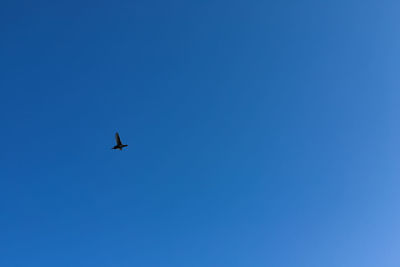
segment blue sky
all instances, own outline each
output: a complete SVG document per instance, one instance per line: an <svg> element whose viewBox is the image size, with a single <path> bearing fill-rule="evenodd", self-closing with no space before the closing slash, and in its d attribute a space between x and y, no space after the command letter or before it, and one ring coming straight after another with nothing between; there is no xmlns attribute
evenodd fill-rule
<svg viewBox="0 0 400 267"><path fill-rule="evenodd" d="M400 156L399 91L400 33L397 1L358 1L354 0L318 1L158 1L39 1L0 1L0 112L2 148L0 154L0 265L13 267L26 266L82 266L113 267L142 266L291 267L295 266L316 267L397 267L400 263L400 208L399 160ZM122 140L130 146L122 152L112 150L115 131L120 131Z"/></svg>

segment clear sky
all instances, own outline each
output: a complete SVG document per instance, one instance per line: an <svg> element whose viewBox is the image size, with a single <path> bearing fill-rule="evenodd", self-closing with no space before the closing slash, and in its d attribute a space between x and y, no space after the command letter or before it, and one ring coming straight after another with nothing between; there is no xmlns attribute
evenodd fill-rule
<svg viewBox="0 0 400 267"><path fill-rule="evenodd" d="M141 0L135 1L21 1L2 0L0 6L0 266L9 267L132 267L267 267L400 267L400 183L399 179L400 139L400 32L399 1L364 0L240 1L233 0L171 1ZM129 146L123 151L111 150L116 130Z"/></svg>

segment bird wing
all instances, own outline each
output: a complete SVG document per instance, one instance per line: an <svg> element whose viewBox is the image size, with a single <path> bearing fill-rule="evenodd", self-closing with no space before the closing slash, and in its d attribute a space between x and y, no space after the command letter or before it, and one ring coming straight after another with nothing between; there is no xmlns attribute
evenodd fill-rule
<svg viewBox="0 0 400 267"><path fill-rule="evenodd" d="M115 135L115 137L117 145L122 145L122 143L119 136L118 131Z"/></svg>

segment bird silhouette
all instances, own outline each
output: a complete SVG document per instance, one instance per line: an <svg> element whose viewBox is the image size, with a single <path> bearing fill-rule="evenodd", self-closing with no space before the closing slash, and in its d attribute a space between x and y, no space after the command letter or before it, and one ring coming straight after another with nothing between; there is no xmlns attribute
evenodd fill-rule
<svg viewBox="0 0 400 267"><path fill-rule="evenodd" d="M117 131L115 135L116 142L117 144L111 149L117 149L122 150L123 147L127 147L129 145L126 145L122 144L122 143L119 136L119 135Z"/></svg>

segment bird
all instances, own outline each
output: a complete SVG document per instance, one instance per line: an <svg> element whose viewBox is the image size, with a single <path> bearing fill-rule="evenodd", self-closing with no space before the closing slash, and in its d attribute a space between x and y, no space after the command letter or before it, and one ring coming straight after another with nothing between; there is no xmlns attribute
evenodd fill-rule
<svg viewBox="0 0 400 267"><path fill-rule="evenodd" d="M117 149L122 150L123 147L127 147L129 145L126 145L122 144L122 143L119 136L118 132L116 132L115 135L116 142L117 144L111 149Z"/></svg>

